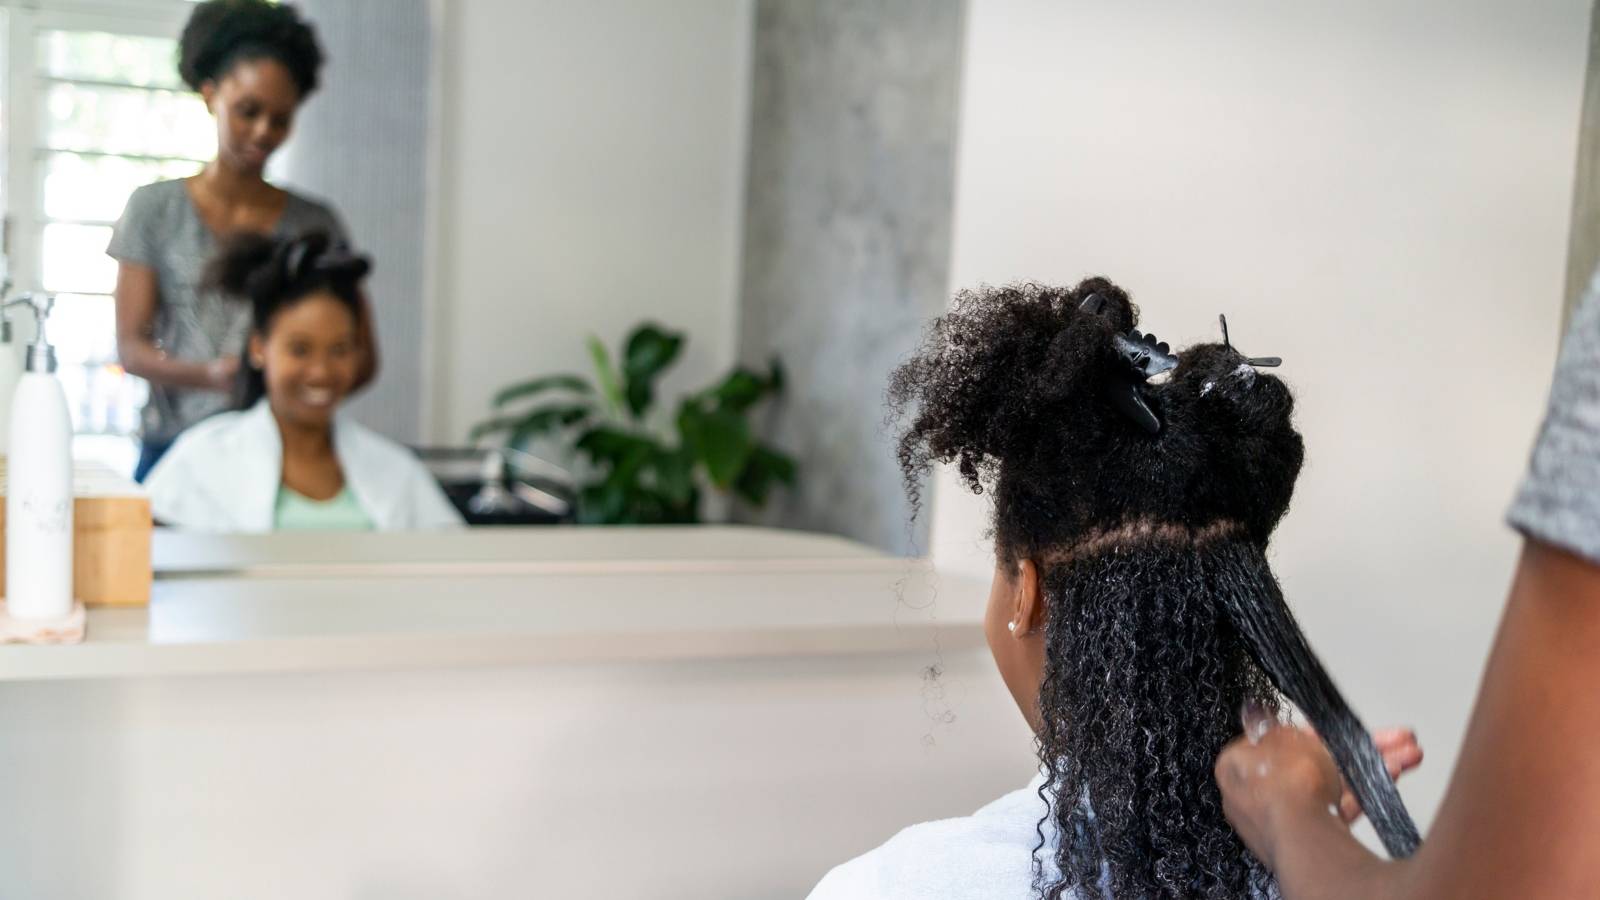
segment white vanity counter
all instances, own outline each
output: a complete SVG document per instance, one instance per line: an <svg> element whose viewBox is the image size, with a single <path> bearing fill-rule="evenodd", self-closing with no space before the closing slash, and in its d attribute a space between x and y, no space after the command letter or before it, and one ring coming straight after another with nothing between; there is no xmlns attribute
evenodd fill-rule
<svg viewBox="0 0 1600 900"><path fill-rule="evenodd" d="M923 561L893 557L837 537L741 527L471 529L452 533L219 536L158 533L154 553L157 581L149 609L93 609L86 643L75 646L0 646L0 680L304 671L555 662L598 662L913 651L934 646L977 647L984 587L967 578L938 578Z"/></svg>
<svg viewBox="0 0 1600 900"><path fill-rule="evenodd" d="M781 566L790 570L843 563L905 565L905 561L844 538L828 535L743 526L680 526L624 527L533 526L529 527L484 527L435 532L338 534L299 532L252 535L207 535L156 529L152 559L159 578L222 574L254 576L294 574L343 575L375 573L444 574L499 572L544 574L561 571L671 570L716 571Z"/></svg>
<svg viewBox="0 0 1600 900"><path fill-rule="evenodd" d="M0 831L0 897L113 897L136 900L577 897L802 897L828 868L879 843L910 822L963 814L1026 782L1033 769L1030 737L983 644L979 619L988 586L932 574L925 562L894 558L837 538L748 528L526 529L431 535L283 535L223 538L161 534L156 543L157 583L149 610L94 609L83 645L0 647L0 768L0 808L18 811Z"/></svg>

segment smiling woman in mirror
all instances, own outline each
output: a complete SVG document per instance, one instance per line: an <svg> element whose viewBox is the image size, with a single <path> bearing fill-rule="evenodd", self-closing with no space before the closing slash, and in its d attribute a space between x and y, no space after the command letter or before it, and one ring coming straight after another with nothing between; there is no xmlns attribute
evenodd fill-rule
<svg viewBox="0 0 1600 900"><path fill-rule="evenodd" d="M314 32L292 7L261 0L210 0L196 6L179 40L179 75L199 95L217 121L217 156L195 176L146 184L131 195L106 252L119 263L115 293L118 355L125 370L150 382L150 396L142 415L141 451L134 477L142 480L183 429L227 407L240 362L236 352L248 324L244 310L205 288L199 270L229 235L244 233L289 237L317 229L344 241L345 231L333 210L320 202L266 182L263 174L269 158L288 140L298 108L316 90L323 57ZM357 387L373 379L377 359L365 300L357 306Z"/></svg>
<svg viewBox="0 0 1600 900"><path fill-rule="evenodd" d="M218 532L260 532L278 530L412 530L460 526L463 522L421 462L403 447L338 414L339 408L360 379L359 317L361 280L371 268L367 258L352 254L325 233L315 232L292 240L243 233L232 239L206 269L204 285L225 294L248 299L250 326L235 394L236 411L218 414L184 432L147 479L155 518L164 524L185 529Z"/></svg>

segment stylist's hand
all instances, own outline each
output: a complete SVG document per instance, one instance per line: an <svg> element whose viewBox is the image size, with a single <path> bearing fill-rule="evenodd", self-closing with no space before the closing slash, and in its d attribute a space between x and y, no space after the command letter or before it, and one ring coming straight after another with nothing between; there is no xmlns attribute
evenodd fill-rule
<svg viewBox="0 0 1600 900"><path fill-rule="evenodd" d="M224 393L230 392L235 389L237 376L240 368L240 359L236 356L225 356L206 362L206 375L208 387L213 390Z"/></svg>
<svg viewBox="0 0 1600 900"><path fill-rule="evenodd" d="M1254 729L1247 724L1246 734L1225 745L1215 767L1215 776L1222 795L1225 816L1249 849L1267 868L1276 870L1277 844L1274 840L1290 830L1283 825L1319 816L1330 817L1344 790L1337 768L1321 741L1308 731L1276 724Z"/></svg>
<svg viewBox="0 0 1600 900"><path fill-rule="evenodd" d="M1390 728L1373 732L1372 737L1383 759L1390 778L1396 781L1405 773L1419 766L1424 757L1414 731L1408 728ZM1355 822L1363 813L1357 799L1347 784L1342 782L1343 789L1339 803L1340 816L1347 824Z"/></svg>
<svg viewBox="0 0 1600 900"><path fill-rule="evenodd" d="M1295 798L1296 790L1305 791L1307 783L1319 782L1327 770L1338 783L1337 813L1346 825L1358 819L1363 811L1349 786L1338 776L1335 764L1313 730L1277 726L1271 715L1259 709L1245 710L1245 735L1224 748L1215 770L1223 796L1225 812L1257 857L1266 862L1265 849L1256 845L1271 835L1258 826L1272 802L1284 802L1292 809L1316 809L1316 804L1306 797ZM1423 754L1413 730L1406 728L1390 728L1373 733L1373 739L1393 780L1422 764ZM1247 834L1247 828L1255 829L1256 835Z"/></svg>

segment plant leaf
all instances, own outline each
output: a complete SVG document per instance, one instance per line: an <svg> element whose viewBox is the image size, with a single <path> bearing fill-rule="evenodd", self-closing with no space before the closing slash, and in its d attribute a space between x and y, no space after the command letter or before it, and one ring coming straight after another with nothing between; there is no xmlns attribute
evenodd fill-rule
<svg viewBox="0 0 1600 900"><path fill-rule="evenodd" d="M657 489L670 504L679 506L690 503L696 499L693 477L694 458L684 449L680 448L673 451L661 454L654 460L654 474Z"/></svg>
<svg viewBox="0 0 1600 900"><path fill-rule="evenodd" d="M513 431L523 418L519 416L499 416L485 420L474 425L469 432L469 442L475 444L482 438L490 434L501 431Z"/></svg>
<svg viewBox="0 0 1600 900"><path fill-rule="evenodd" d="M729 488L744 466L755 448L748 425L742 416L725 410L704 411L697 404L686 403L680 413L678 423L685 447L697 461L704 465L713 484L722 489Z"/></svg>
<svg viewBox="0 0 1600 900"><path fill-rule="evenodd" d="M523 415L516 425L508 442L510 446L521 448L529 440L555 430L576 424L591 415L593 411L589 405L571 404L567 405L554 405L537 408Z"/></svg>
<svg viewBox="0 0 1600 900"><path fill-rule="evenodd" d="M707 396L716 401L719 407L732 412L743 413L773 391L772 383L758 374L743 368L736 368L719 384L708 392Z"/></svg>
<svg viewBox="0 0 1600 900"><path fill-rule="evenodd" d="M623 380L625 384L625 398L630 411L636 419L642 417L653 401L655 379L678 357L685 342L684 334L667 331L653 324L645 324L634 330L626 341L622 367Z"/></svg>
<svg viewBox="0 0 1600 900"><path fill-rule="evenodd" d="M626 492L619 487L608 482L603 482L586 486L579 491L577 519L581 524L617 524L624 523L627 504Z"/></svg>
<svg viewBox="0 0 1600 900"><path fill-rule="evenodd" d="M601 425L588 431L575 442L574 449L586 454L598 465L615 465L642 446L647 451L660 451L660 445L652 438L610 426Z"/></svg>
<svg viewBox="0 0 1600 900"><path fill-rule="evenodd" d="M748 462L733 485L733 489L737 495L753 505L760 506L764 504L772 484L778 482L792 486L797 476L797 463L790 457L765 446L758 446L752 453Z"/></svg>
<svg viewBox="0 0 1600 900"><path fill-rule="evenodd" d="M597 380L602 394L605 398L613 416L621 418L623 400L618 374L612 365L608 351L598 337L591 334L587 340L587 346L596 371Z"/></svg>
<svg viewBox="0 0 1600 900"><path fill-rule="evenodd" d="M640 472L653 460L659 449L650 442L639 442L631 446L614 460L613 466L606 480L608 484L615 484L629 492L640 490L639 479Z"/></svg>
<svg viewBox="0 0 1600 900"><path fill-rule="evenodd" d="M675 502L668 498L664 498L661 520L661 524L696 524L700 523L699 508L699 489L691 489L688 497L681 502Z"/></svg>
<svg viewBox="0 0 1600 900"><path fill-rule="evenodd" d="M566 390L581 394L592 394L594 390L591 384L580 376L569 374L556 374L536 378L504 388L496 394L493 400L494 407L498 409L523 398L549 390Z"/></svg>
<svg viewBox="0 0 1600 900"><path fill-rule="evenodd" d="M773 478L787 486L792 486L797 479L798 471L798 464L795 459L786 454L763 445L757 447L753 455L753 460L772 474Z"/></svg>

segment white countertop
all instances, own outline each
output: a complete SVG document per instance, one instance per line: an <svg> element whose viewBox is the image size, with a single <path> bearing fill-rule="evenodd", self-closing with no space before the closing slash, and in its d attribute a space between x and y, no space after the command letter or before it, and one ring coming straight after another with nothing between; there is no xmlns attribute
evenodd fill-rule
<svg viewBox="0 0 1600 900"><path fill-rule="evenodd" d="M0 646L0 680L50 679L587 661L633 661L892 652L977 646L987 586L969 578L936 575L926 561L893 557L835 537L739 527L473 529L453 534L204 536L161 534L156 541L157 581L149 610L91 610L87 642L77 646Z"/></svg>
<svg viewBox="0 0 1600 900"><path fill-rule="evenodd" d="M158 578L228 575L277 576L363 575L376 573L455 574L461 571L536 574L582 571L724 571L730 569L853 565L871 567L905 562L864 545L832 535L742 526L667 526L645 527L533 526L525 527L485 527L431 532L338 534L295 532L254 535L214 535L186 533L157 528L151 553Z"/></svg>

